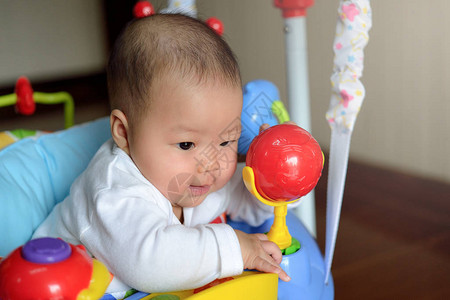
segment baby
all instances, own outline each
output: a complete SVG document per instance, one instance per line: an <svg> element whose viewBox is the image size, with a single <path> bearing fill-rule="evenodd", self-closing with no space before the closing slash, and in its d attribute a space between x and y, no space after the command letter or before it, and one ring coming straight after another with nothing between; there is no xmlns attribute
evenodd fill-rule
<svg viewBox="0 0 450 300"><path fill-rule="evenodd" d="M279 266L282 256L278 247L263 234L246 234L223 223L210 223L225 213L233 220L244 221L254 226L259 225L272 215L272 208L259 203L246 189L242 181L242 166L237 167L237 144L240 134L240 118L242 107L242 88L238 65L230 48L215 32L201 22L183 15L156 15L132 21L118 39L110 57L107 73L111 108L110 122L112 138L101 147L85 171L73 184L69 196L56 207L36 232L34 237L49 236L60 237L73 244L83 244L91 254L104 263L115 277L107 292L114 292L124 288L121 284L146 292L158 292L190 289L202 286L216 279L240 274L245 269L255 269L265 272L277 273L282 280L290 279Z"/></svg>

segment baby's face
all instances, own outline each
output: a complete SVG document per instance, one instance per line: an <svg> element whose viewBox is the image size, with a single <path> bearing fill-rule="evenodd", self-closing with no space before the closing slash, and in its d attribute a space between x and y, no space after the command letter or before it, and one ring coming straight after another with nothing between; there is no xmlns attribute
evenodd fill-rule
<svg viewBox="0 0 450 300"><path fill-rule="evenodd" d="M176 208L197 206L204 200L209 193L219 190L227 183L235 171L237 159L237 144L241 131L240 117L242 106L242 90L238 87L228 87L215 83L202 83L198 85L188 84L181 80L172 80L166 83L156 84L153 90L153 95L150 111L129 136L130 155L141 172L172 204Z"/></svg>

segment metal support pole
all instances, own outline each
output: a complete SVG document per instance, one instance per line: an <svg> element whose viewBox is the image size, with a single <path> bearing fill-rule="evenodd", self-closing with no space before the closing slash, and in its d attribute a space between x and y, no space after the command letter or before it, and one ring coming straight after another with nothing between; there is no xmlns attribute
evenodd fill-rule
<svg viewBox="0 0 450 300"><path fill-rule="evenodd" d="M314 4L314 0L275 0L274 5L282 9L285 24L286 65L287 73L288 107L292 121L311 133L310 102L308 72L307 45L306 22L306 8ZM296 208L295 213L314 237L316 236L316 223L315 212L314 191L302 198L302 203Z"/></svg>

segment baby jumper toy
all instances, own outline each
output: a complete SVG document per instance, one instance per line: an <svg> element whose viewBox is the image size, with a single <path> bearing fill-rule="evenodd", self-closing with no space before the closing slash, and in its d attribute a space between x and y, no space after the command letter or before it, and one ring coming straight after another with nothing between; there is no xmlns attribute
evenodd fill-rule
<svg viewBox="0 0 450 300"><path fill-rule="evenodd" d="M0 263L0 300L52 299L95 300L101 297L109 284L112 278L106 267L100 262L90 257L83 246L73 246L59 239L49 238L42 238L29 241L24 246L18 248L14 251Z"/></svg>
<svg viewBox="0 0 450 300"><path fill-rule="evenodd" d="M243 173L245 185L261 202L275 207L275 217L256 228L244 223L229 221L231 227L250 233L266 233L284 252L281 266L292 279L289 283L278 280L277 275L246 270L242 275L217 280L199 289L179 292L154 294L136 293L127 299L260 299L332 299L334 295L333 279L330 272L344 187L351 133L364 97L364 88L359 80L363 67L363 50L368 40L368 31L371 26L370 0L340 0L339 15L334 46L335 62L332 79L333 91L327 118L332 130L327 203L327 229L325 261L308 227L286 208L288 204L297 200L312 190L321 175L324 159L319 146L309 133L309 114L305 33L305 16L307 8L313 4L314 0L274 0L274 5L282 9L285 24L289 106L293 120L306 130L294 125L275 125L290 120L273 83L262 80L251 81L244 89L244 108L242 114L243 133L239 145L247 143L239 152L248 156ZM108 117L99 120L32 139L24 139L0 151L0 186L6 187L1 194L3 208L0 212L0 255L9 255L0 262L0 299L33 299L38 298L99 299L112 277L102 264L89 256L83 247L70 245L61 240L47 238L28 241L32 233L56 203L64 199L72 182L82 171L101 144L110 138ZM0 107L13 104L21 114L32 114L36 108L35 103L51 104L64 102L65 128L73 126L73 99L65 92L49 94L34 92L26 78L19 78L15 93L0 97ZM164 13L184 13L193 17L198 16L194 0L178 1L170 0ZM133 12L136 18L154 14L153 6L147 1L138 1ZM223 34L223 23L211 17L205 22L219 34ZM261 123L269 123L272 127L258 134ZM120 299L106 293L101 299Z"/></svg>

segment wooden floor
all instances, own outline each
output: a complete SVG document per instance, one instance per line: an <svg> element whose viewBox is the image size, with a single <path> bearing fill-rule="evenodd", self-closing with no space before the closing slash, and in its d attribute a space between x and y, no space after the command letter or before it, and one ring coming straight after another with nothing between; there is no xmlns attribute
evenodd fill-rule
<svg viewBox="0 0 450 300"><path fill-rule="evenodd" d="M402 174L379 169L356 163L350 163L349 167L339 230L332 268L335 287L335 300L366 299L450 299L450 185L416 178ZM318 243L323 252L325 242L326 188L327 171L325 171L316 188Z"/></svg>

